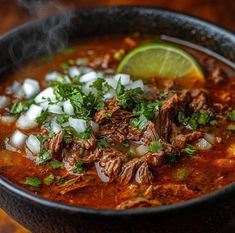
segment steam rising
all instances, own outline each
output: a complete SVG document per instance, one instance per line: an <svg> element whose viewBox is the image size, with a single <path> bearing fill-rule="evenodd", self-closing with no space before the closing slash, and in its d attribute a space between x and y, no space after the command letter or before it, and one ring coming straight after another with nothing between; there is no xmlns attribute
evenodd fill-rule
<svg viewBox="0 0 235 233"><path fill-rule="evenodd" d="M65 49L68 45L68 34L66 29L70 26L71 20L73 18L73 14L69 13L63 13L60 17L56 17L52 18L46 23L42 24L42 31L41 38L38 37L38 34L32 33L29 38L22 38L19 36L14 38L12 42L8 48L8 51L14 64L18 66L24 60L30 59L35 56L39 54L43 51L48 54L52 54L56 50L61 50ZM62 12L66 9L59 3L55 1L51 0L17 0L19 5L23 7L28 11L30 15L34 16L35 18L39 18L44 17L56 12Z"/></svg>

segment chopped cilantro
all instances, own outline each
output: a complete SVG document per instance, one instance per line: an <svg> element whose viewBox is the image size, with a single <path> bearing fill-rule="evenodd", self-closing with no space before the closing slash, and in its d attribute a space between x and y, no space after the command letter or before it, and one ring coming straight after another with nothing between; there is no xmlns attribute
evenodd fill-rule
<svg viewBox="0 0 235 233"><path fill-rule="evenodd" d="M47 110L43 112L42 113L39 117L36 118L37 123L41 124L47 119L49 112L48 114L48 110Z"/></svg>
<svg viewBox="0 0 235 233"><path fill-rule="evenodd" d="M66 181L70 180L67 178L63 178L60 176L56 176L55 178L57 185L63 185Z"/></svg>
<svg viewBox="0 0 235 233"><path fill-rule="evenodd" d="M40 142L42 145L47 139L47 137L40 134L37 134L36 136L37 138Z"/></svg>
<svg viewBox="0 0 235 233"><path fill-rule="evenodd" d="M50 139L54 138L56 134L54 132L50 131L49 130L48 136Z"/></svg>
<svg viewBox="0 0 235 233"><path fill-rule="evenodd" d="M30 100L26 101L19 101L13 104L12 109L11 107L11 112L12 114L17 115L28 110L30 106L34 103L34 100Z"/></svg>
<svg viewBox="0 0 235 233"><path fill-rule="evenodd" d="M58 116L56 120L57 123L61 125L67 122L68 122L69 116L67 115L61 115L63 116Z"/></svg>
<svg viewBox="0 0 235 233"><path fill-rule="evenodd" d="M65 167L63 166L65 165L61 162L55 160L50 162L49 161L49 166L53 168L53 169L57 169Z"/></svg>
<svg viewBox="0 0 235 233"><path fill-rule="evenodd" d="M104 78L98 78L97 80L93 82L92 87L94 87L97 91L102 93L102 95L106 94L112 87L106 82Z"/></svg>
<svg viewBox="0 0 235 233"><path fill-rule="evenodd" d="M132 89L125 90L125 89L124 85L121 84L121 80L119 79L117 83L116 92L116 93L118 100L118 105L123 108L125 109L132 110L135 108L139 101L139 97L143 94L143 90L140 87Z"/></svg>
<svg viewBox="0 0 235 233"><path fill-rule="evenodd" d="M56 177L52 174L50 174L50 175L46 177L43 179L43 183L48 186L52 184L54 182L55 178Z"/></svg>
<svg viewBox="0 0 235 233"><path fill-rule="evenodd" d="M63 132L63 142L67 144L71 144L73 141L73 136L70 132L69 134L69 131L65 130Z"/></svg>
<svg viewBox="0 0 235 233"><path fill-rule="evenodd" d="M230 110L227 114L228 119L229 117L229 120L234 121L235 121L235 109L231 111Z"/></svg>
<svg viewBox="0 0 235 233"><path fill-rule="evenodd" d="M197 150L193 145L187 144L183 151L184 152L189 155L192 155L197 152Z"/></svg>
<svg viewBox="0 0 235 233"><path fill-rule="evenodd" d="M81 160L77 160L75 166L75 168L73 170L74 173L79 173L79 174L85 171L84 162Z"/></svg>
<svg viewBox="0 0 235 233"><path fill-rule="evenodd" d="M62 63L61 66L61 68L65 70L69 68L69 65L66 63Z"/></svg>
<svg viewBox="0 0 235 233"><path fill-rule="evenodd" d="M122 145L127 148L130 146L130 141L126 140L122 142Z"/></svg>
<svg viewBox="0 0 235 233"><path fill-rule="evenodd" d="M135 153L131 151L130 151L126 153L126 156L129 158L134 158L135 157Z"/></svg>
<svg viewBox="0 0 235 233"><path fill-rule="evenodd" d="M100 139L96 141L96 147L99 148L106 148L110 147L110 144L104 139Z"/></svg>
<svg viewBox="0 0 235 233"><path fill-rule="evenodd" d="M26 177L26 179L24 183L26 185L27 185L38 188L39 187L41 186L41 180L40 179L36 177L32 178L30 177Z"/></svg>
<svg viewBox="0 0 235 233"><path fill-rule="evenodd" d="M145 127L148 121L148 119L144 116L146 115L140 115L140 117L138 118L134 118L130 120L130 124L134 127L139 128L137 129L143 130Z"/></svg>
<svg viewBox="0 0 235 233"><path fill-rule="evenodd" d="M150 145L149 146L149 151L153 153L158 152L163 150L163 148L162 144L158 141L152 141Z"/></svg>
<svg viewBox="0 0 235 233"><path fill-rule="evenodd" d="M42 149L39 154L36 158L36 162L37 164L41 164L46 162L50 160L51 158L50 154L47 150L43 149Z"/></svg>

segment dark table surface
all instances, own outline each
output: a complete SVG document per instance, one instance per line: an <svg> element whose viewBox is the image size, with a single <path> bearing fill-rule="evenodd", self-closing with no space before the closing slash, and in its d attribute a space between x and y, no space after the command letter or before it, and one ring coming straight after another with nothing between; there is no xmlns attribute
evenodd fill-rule
<svg viewBox="0 0 235 233"><path fill-rule="evenodd" d="M143 0L71 0L61 0L53 1L53 4L48 4L49 0L37 0L33 1L23 0L0 0L1 5L0 6L0 36L15 27L21 24L31 20L49 15L57 11L61 11L75 7L82 7L86 6L93 7L108 5L140 5L162 7L176 10L192 14L214 22L223 26L235 32L235 0ZM0 233L30 233L19 225L1 210L0 211ZM220 232L223 233L231 233L235 232L235 218ZM47 3L47 7L38 5L38 2L41 2ZM36 4L32 2L37 2Z"/></svg>

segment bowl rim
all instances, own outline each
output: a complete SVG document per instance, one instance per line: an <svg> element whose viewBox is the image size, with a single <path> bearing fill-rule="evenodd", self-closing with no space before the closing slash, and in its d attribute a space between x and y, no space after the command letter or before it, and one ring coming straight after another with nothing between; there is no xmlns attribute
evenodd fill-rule
<svg viewBox="0 0 235 233"><path fill-rule="evenodd" d="M232 192L235 193L235 182L228 185L218 190L187 201L182 202L174 204L155 207L150 207L138 209L117 210L107 209L99 209L88 207L84 207L74 206L69 204L65 204L47 199L40 196L32 193L12 182L0 175L0 184L1 188L7 192L11 192L21 198L43 206L48 208L52 208L61 211L68 211L71 213L75 213L93 215L99 215L108 217L137 216L145 214L165 214L182 211L195 207L199 207L206 204L208 205L218 201L224 199L229 196ZM198 24L205 25L211 28L215 31L225 34L233 39L235 44L235 32L231 31L228 29L213 22L196 17L186 13L153 6L103 6L105 7L91 8L81 8L64 12L46 17L47 18L38 19L25 23L0 36L0 42L10 36L30 26L32 26L38 23L42 23L48 19L55 17L59 17L64 14L79 14L79 12L88 11L86 12L102 11L106 11L111 9L115 10L134 11L152 11L161 12L166 14L172 14L178 17L184 17L185 19Z"/></svg>

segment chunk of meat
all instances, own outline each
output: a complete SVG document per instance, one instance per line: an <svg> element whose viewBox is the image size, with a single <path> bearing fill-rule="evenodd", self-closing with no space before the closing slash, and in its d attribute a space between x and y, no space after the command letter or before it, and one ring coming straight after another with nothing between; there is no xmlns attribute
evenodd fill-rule
<svg viewBox="0 0 235 233"><path fill-rule="evenodd" d="M141 142L146 145L151 145L149 144L153 141L155 141L159 139L159 136L157 132L154 124L150 121L148 121L148 123L146 125L145 129L143 131L141 139Z"/></svg>
<svg viewBox="0 0 235 233"><path fill-rule="evenodd" d="M158 206L162 204L159 200L156 199L150 200L147 199L142 197L138 197L136 198L130 199L121 203L115 207L117 208L115 209L121 210L133 208L141 208L153 206Z"/></svg>
<svg viewBox="0 0 235 233"><path fill-rule="evenodd" d="M136 182L140 184L149 184L151 183L153 179L153 175L147 162L142 163L141 165L136 172L135 177Z"/></svg>
<svg viewBox="0 0 235 233"><path fill-rule="evenodd" d="M63 147L63 131L61 131L55 135L54 138L51 139L49 143L49 151L51 155L52 158L56 159L61 160L61 158Z"/></svg>
<svg viewBox="0 0 235 233"><path fill-rule="evenodd" d="M185 134L180 134L173 138L173 140L172 145L177 148L180 149L181 149L185 148L186 144L194 141L198 139L203 137L203 133L199 131L194 131L196 132L192 132Z"/></svg>
<svg viewBox="0 0 235 233"><path fill-rule="evenodd" d="M212 109L212 106L210 101L208 95L207 91L203 89L197 89L192 91L191 90L191 94L192 100L189 105L189 107L193 109L194 112L207 111L205 110Z"/></svg>
<svg viewBox="0 0 235 233"><path fill-rule="evenodd" d="M158 132L159 132L160 136L168 142L171 142L173 137L177 135L178 134L178 130L174 122L173 121L175 117L178 112L184 110L191 100L191 96L189 91L184 91L180 94L174 94L165 101L161 107L159 114L158 114L156 123Z"/></svg>

